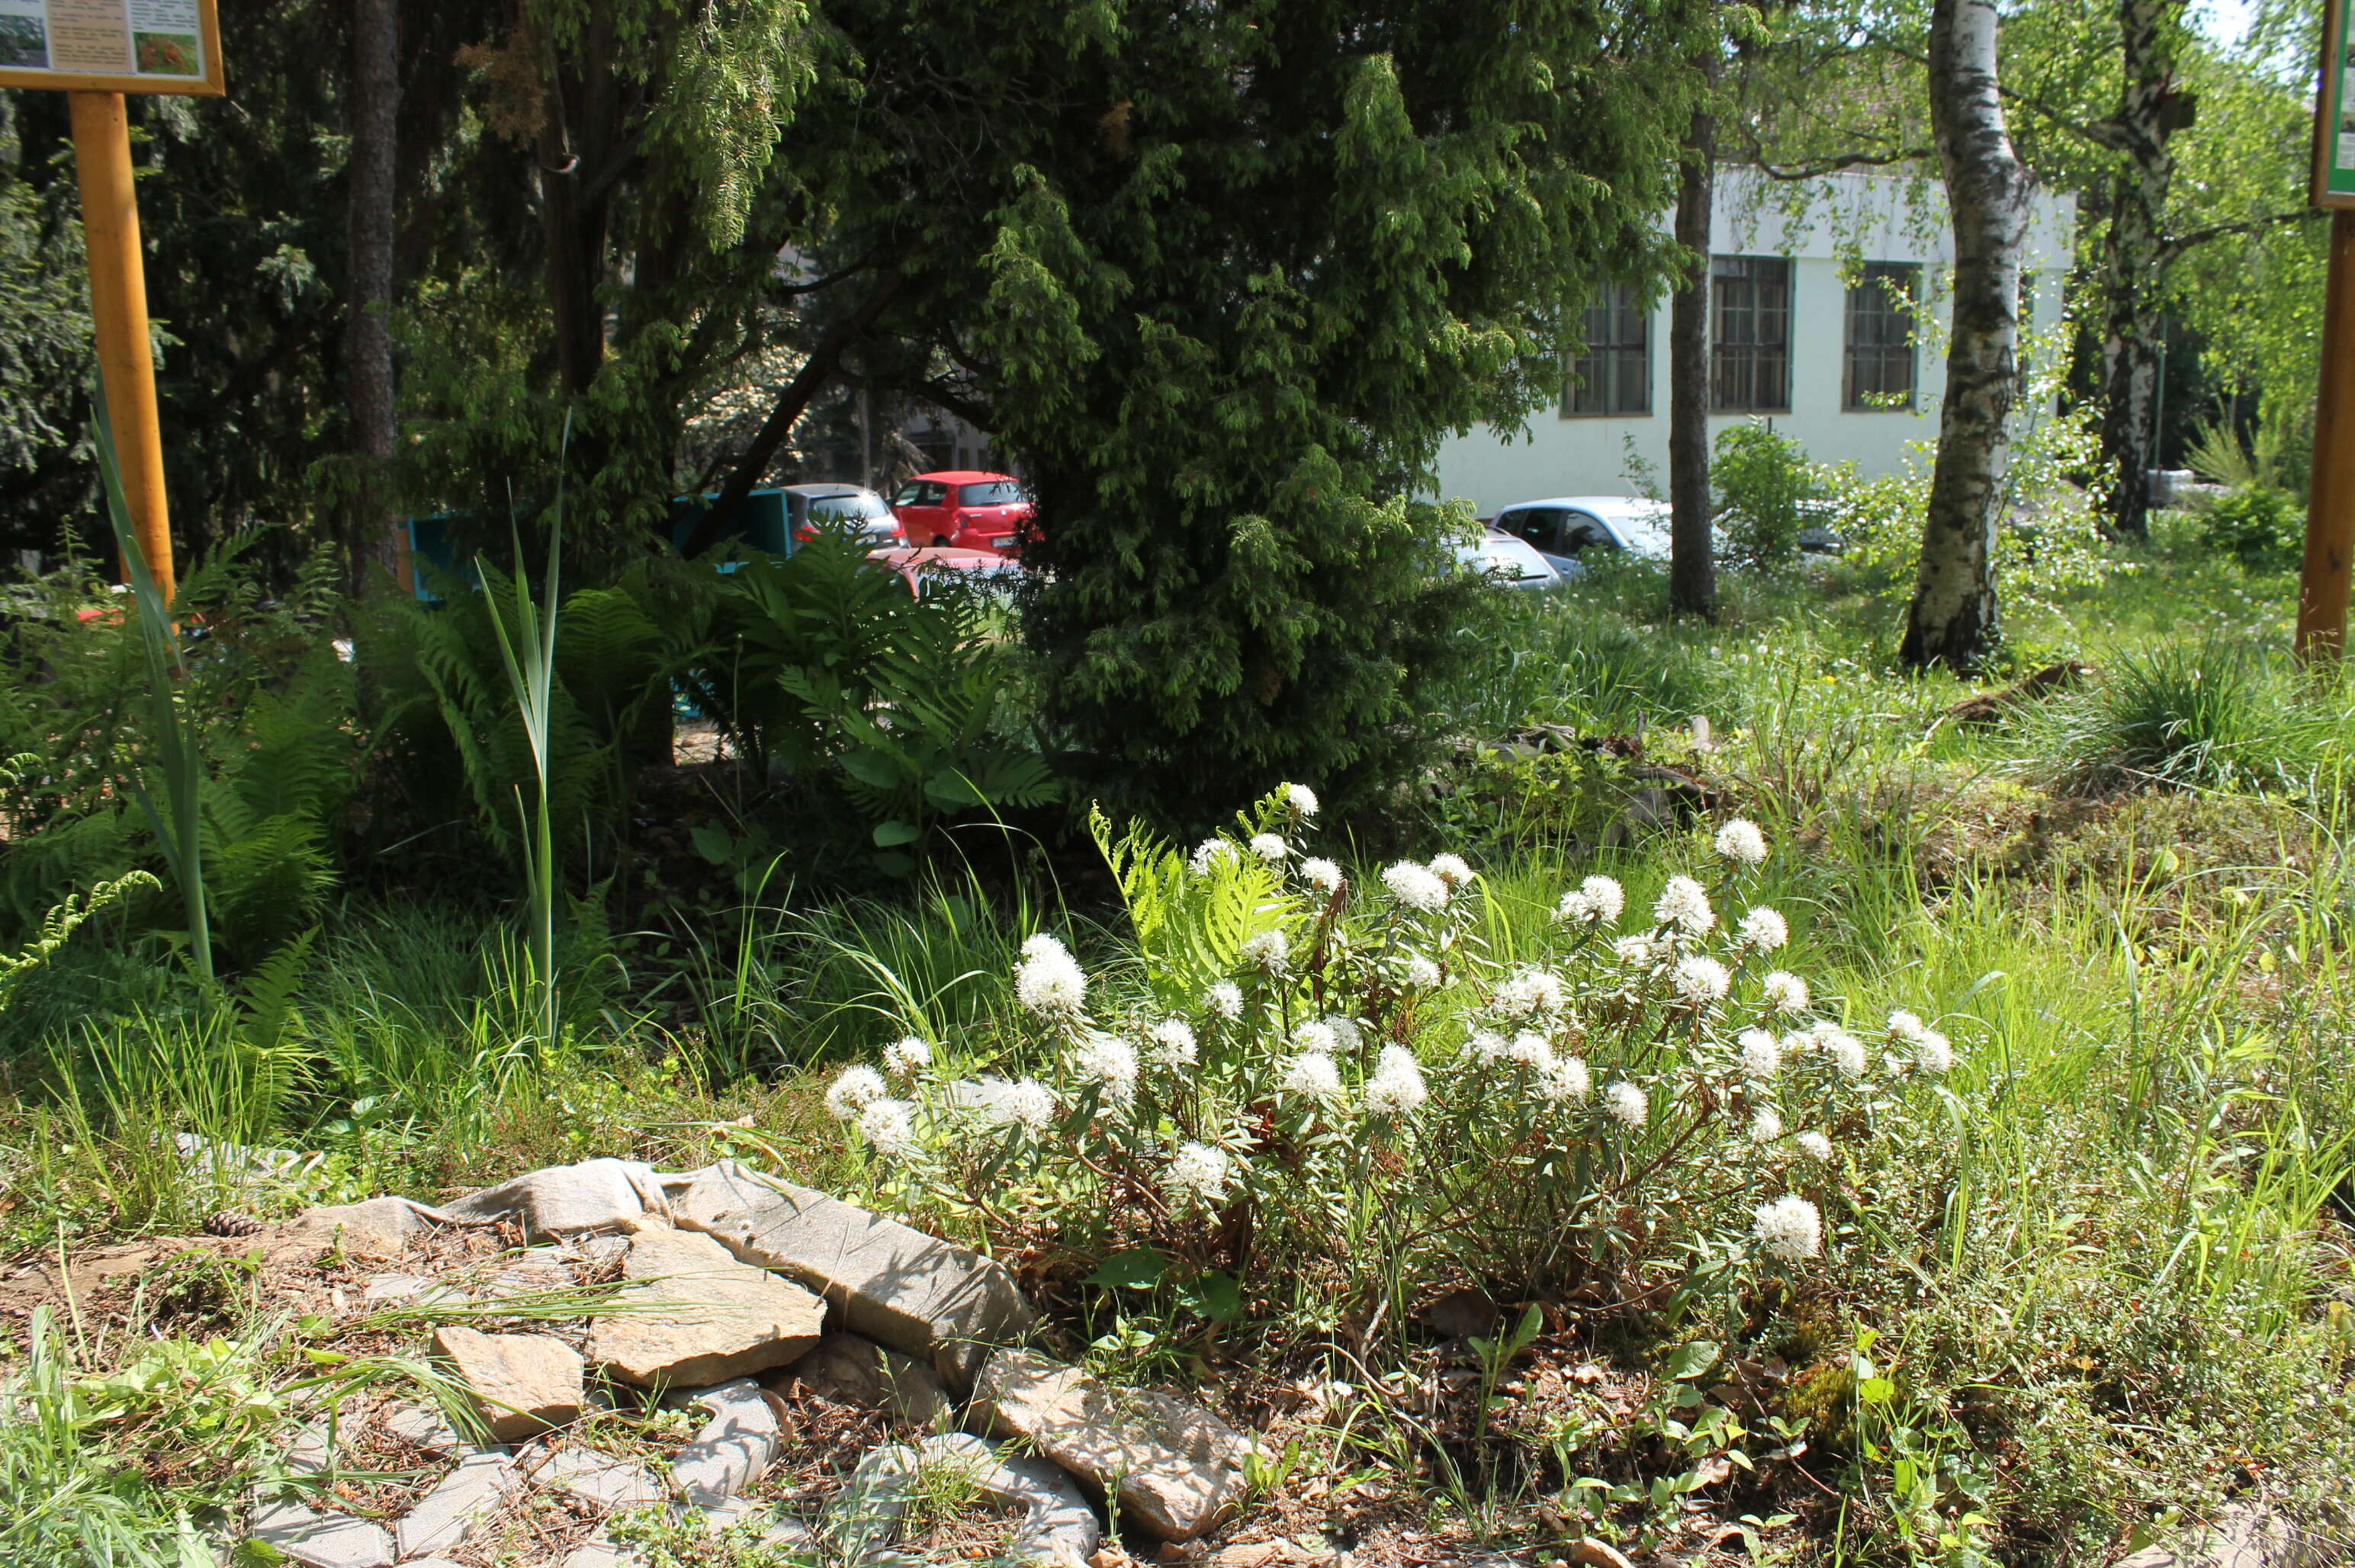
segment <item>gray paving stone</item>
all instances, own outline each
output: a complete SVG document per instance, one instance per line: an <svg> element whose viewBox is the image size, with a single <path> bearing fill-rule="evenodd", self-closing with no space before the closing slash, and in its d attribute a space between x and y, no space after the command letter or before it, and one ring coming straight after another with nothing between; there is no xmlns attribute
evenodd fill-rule
<svg viewBox="0 0 2355 1568"><path fill-rule="evenodd" d="M438 1410L416 1405L401 1404L378 1411L378 1421L388 1432L436 1454L453 1453L466 1443L450 1421Z"/></svg>
<svg viewBox="0 0 2355 1568"><path fill-rule="evenodd" d="M616 1543L602 1529L569 1553L564 1561L563 1568L630 1568L637 1560L634 1553Z"/></svg>
<svg viewBox="0 0 2355 1568"><path fill-rule="evenodd" d="M1122 1518L1167 1540L1191 1541L1232 1516L1245 1490L1244 1463L1252 1443L1217 1417L1188 1402L1150 1391L1115 1390L1076 1369L1032 1352L1007 1350L993 1355L976 1384L966 1423L995 1435L1018 1438L1081 1478L1098 1497L1116 1488Z"/></svg>
<svg viewBox="0 0 2355 1568"><path fill-rule="evenodd" d="M667 1500L668 1492L643 1465L585 1449L570 1448L553 1455L532 1477L537 1484L561 1491L609 1512L652 1505Z"/></svg>
<svg viewBox="0 0 2355 1568"><path fill-rule="evenodd" d="M797 1278L841 1310L843 1327L882 1344L930 1360L955 1391L968 1389L990 1349L1018 1341L1034 1317L1007 1270L996 1262L821 1193L758 1176L730 1160L701 1169L671 1205L678 1225L712 1233L744 1261Z"/></svg>
<svg viewBox="0 0 2355 1568"><path fill-rule="evenodd" d="M464 1458L397 1524L398 1542L402 1558L455 1548L505 1499L510 1480L511 1462L503 1453L480 1453Z"/></svg>
<svg viewBox="0 0 2355 1568"><path fill-rule="evenodd" d="M758 1539L761 1544L790 1548L809 1546L815 1541L810 1530L798 1520L773 1516L771 1505L742 1498L735 1498L695 1511L705 1532L715 1535L751 1521L761 1526Z"/></svg>
<svg viewBox="0 0 2355 1568"><path fill-rule="evenodd" d="M268 1544L290 1559L317 1568L389 1568L395 1561L393 1539L384 1529L371 1522L343 1515L320 1513L296 1501L256 1501L248 1528L251 1538Z"/></svg>
<svg viewBox="0 0 2355 1568"><path fill-rule="evenodd" d="M1096 1549L1102 1535L1101 1522L1078 1480L1057 1467L1036 1457L1006 1454L998 1445L964 1433L930 1437L919 1445L890 1445L869 1452L828 1509L824 1525L829 1546L845 1563L879 1564L916 1562L909 1555L890 1550L909 1505L909 1495L923 1470L954 1466L988 1502L1025 1510L1007 1552L1012 1561L1028 1563L1082 1564Z"/></svg>
<svg viewBox="0 0 2355 1568"><path fill-rule="evenodd" d="M691 1402L713 1411L713 1417L673 1459L672 1484L679 1498L689 1506L709 1508L728 1500L757 1480L773 1458L781 1430L773 1398L750 1379L741 1379L689 1395Z"/></svg>

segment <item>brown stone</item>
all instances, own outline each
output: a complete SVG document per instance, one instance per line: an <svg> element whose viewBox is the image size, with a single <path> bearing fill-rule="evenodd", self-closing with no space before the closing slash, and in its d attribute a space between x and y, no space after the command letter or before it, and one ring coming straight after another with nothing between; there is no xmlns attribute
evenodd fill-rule
<svg viewBox="0 0 2355 1568"><path fill-rule="evenodd" d="M642 1387L701 1388L793 1362L816 1343L823 1330L826 1305L802 1286L741 1262L709 1236L673 1230L651 1219L637 1221L623 1269L630 1284L591 1325L589 1359L614 1380Z"/></svg>
<svg viewBox="0 0 2355 1568"><path fill-rule="evenodd" d="M436 1351L453 1362L495 1437L510 1443L580 1418L585 1377L582 1358L563 1341L543 1335L491 1335L457 1325L445 1325L436 1329L433 1341Z"/></svg>
<svg viewBox="0 0 2355 1568"><path fill-rule="evenodd" d="M1116 1390L1076 1369L1028 1351L1002 1350L990 1357L975 1384L967 1424L986 1434L1024 1439L1039 1453L1073 1473L1099 1497L1116 1492L1121 1518L1167 1540L1191 1540L1231 1518L1245 1489L1244 1464L1251 1442L1214 1415L1186 1401L1153 1392Z"/></svg>

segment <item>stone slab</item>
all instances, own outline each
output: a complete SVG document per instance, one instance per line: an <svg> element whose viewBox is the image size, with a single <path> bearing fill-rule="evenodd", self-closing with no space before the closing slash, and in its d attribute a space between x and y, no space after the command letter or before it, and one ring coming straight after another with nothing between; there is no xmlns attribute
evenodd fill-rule
<svg viewBox="0 0 2355 1568"><path fill-rule="evenodd" d="M641 1220L623 1267L630 1284L591 1325L589 1358L613 1379L639 1387L713 1385L796 1360L819 1340L826 1314L825 1303L800 1286L741 1261L710 1237Z"/></svg>
<svg viewBox="0 0 2355 1568"><path fill-rule="evenodd" d="M749 1379L739 1379L690 1395L692 1403L711 1410L713 1417L672 1460L671 1485L685 1504L707 1509L725 1502L748 1488L768 1469L781 1438L781 1424L773 1397Z"/></svg>
<svg viewBox="0 0 2355 1568"><path fill-rule="evenodd" d="M295 1501L257 1501L250 1517L248 1534L293 1560L314 1568L389 1568L395 1560L393 1537L378 1524L344 1515L323 1514Z"/></svg>
<svg viewBox="0 0 2355 1568"><path fill-rule="evenodd" d="M337 1246L351 1255L380 1259L396 1259L404 1252L408 1238L429 1230L428 1211L408 1200L381 1196L357 1203L315 1207L302 1211L290 1225L291 1235L325 1246Z"/></svg>
<svg viewBox="0 0 2355 1568"><path fill-rule="evenodd" d="M669 1493L642 1464L577 1447L558 1452L532 1477L535 1482L610 1512L649 1506L667 1501Z"/></svg>
<svg viewBox="0 0 2355 1568"><path fill-rule="evenodd" d="M1004 1265L825 1194L757 1176L731 1160L697 1171L686 1191L672 1201L677 1224L714 1235L742 1260L800 1280L841 1310L843 1328L931 1362L954 1391L967 1390L990 1349L1018 1341L1034 1320L1031 1309Z"/></svg>
<svg viewBox="0 0 2355 1568"><path fill-rule="evenodd" d="M666 1213L667 1202L664 1179L644 1162L599 1157L570 1166L543 1168L446 1205L444 1211L461 1223L481 1223L509 1218L520 1223L527 1240L534 1243L613 1229L644 1213Z"/></svg>
<svg viewBox="0 0 2355 1568"><path fill-rule="evenodd" d="M489 1335L458 1325L443 1325L434 1332L433 1349L453 1362L493 1435L504 1441L517 1441L580 1418L584 1387L584 1363L580 1354L562 1341L542 1334Z"/></svg>
<svg viewBox="0 0 2355 1568"><path fill-rule="evenodd" d="M1252 1443L1215 1416L1187 1401L1147 1391L1116 1390L1076 1369L1028 1351L1001 1350L991 1358L975 1384L967 1425L993 1435L1022 1439L1037 1452L1074 1474L1099 1498L1116 1491L1124 1524L1132 1522L1166 1540L1196 1539L1232 1516L1245 1490L1244 1463Z"/></svg>
<svg viewBox="0 0 2355 1568"><path fill-rule="evenodd" d="M503 1501L509 1486L511 1461L501 1453L479 1453L464 1458L397 1524L397 1540L402 1558L454 1549Z"/></svg>
<svg viewBox="0 0 2355 1568"><path fill-rule="evenodd" d="M770 1381L773 1387L783 1387L783 1380L794 1380L824 1397L866 1408L887 1409L902 1424L928 1429L940 1424L950 1412L950 1401L940 1373L929 1363L889 1349L859 1335L844 1332L829 1334L813 1349Z"/></svg>
<svg viewBox="0 0 2355 1568"><path fill-rule="evenodd" d="M629 1568L637 1562L634 1552L615 1542L602 1529L570 1552L564 1560L563 1568Z"/></svg>
<svg viewBox="0 0 2355 1568"><path fill-rule="evenodd" d="M988 1502L1024 1510L1007 1554L1012 1562L1078 1568L1095 1552L1103 1527L1085 1492L1073 1476L1038 1457L1006 1454L998 1445L964 1433L931 1436L920 1445L889 1446L869 1452L827 1509L825 1527L831 1544L843 1560L854 1563L914 1560L888 1550L896 1539L912 1491L923 1471L936 1467L954 1467Z"/></svg>

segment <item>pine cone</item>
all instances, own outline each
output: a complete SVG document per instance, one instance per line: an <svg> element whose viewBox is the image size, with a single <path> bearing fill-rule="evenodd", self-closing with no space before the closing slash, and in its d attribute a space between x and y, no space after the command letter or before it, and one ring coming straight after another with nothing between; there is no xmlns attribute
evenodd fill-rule
<svg viewBox="0 0 2355 1568"><path fill-rule="evenodd" d="M213 1212L204 1221L203 1229L207 1234L221 1237L243 1237L256 1234L265 1228L261 1221L251 1216L229 1211Z"/></svg>

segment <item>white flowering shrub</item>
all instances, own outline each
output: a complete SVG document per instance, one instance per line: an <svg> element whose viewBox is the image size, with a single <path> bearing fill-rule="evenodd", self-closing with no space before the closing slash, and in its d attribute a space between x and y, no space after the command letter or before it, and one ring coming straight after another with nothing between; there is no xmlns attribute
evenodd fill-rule
<svg viewBox="0 0 2355 1568"><path fill-rule="evenodd" d="M1152 1245L1197 1275L1226 1270L1271 1289L1279 1274L1313 1285L1442 1264L1535 1288L1606 1278L1623 1302L1665 1293L1690 1270L1803 1270L1833 1245L1840 1195L1954 1066L1952 1042L1909 1012L1869 1030L1830 1016L1804 978L1776 966L1789 922L1748 894L1771 848L1751 822L1723 824L1703 875L1677 875L1643 908L1611 877L1593 875L1561 893L1545 941L1507 961L1492 946L1479 876L1458 856L1392 863L1358 878L1305 850L1316 804L1305 789L1284 788L1222 835L1188 851L1096 825L1130 913L1135 956L1092 977L1052 934L1028 940L1010 980L1031 1036L972 1072L945 1072L956 1053L911 1038L837 1079L827 1101L911 1200L964 1212L1004 1233L1081 1250Z"/></svg>

